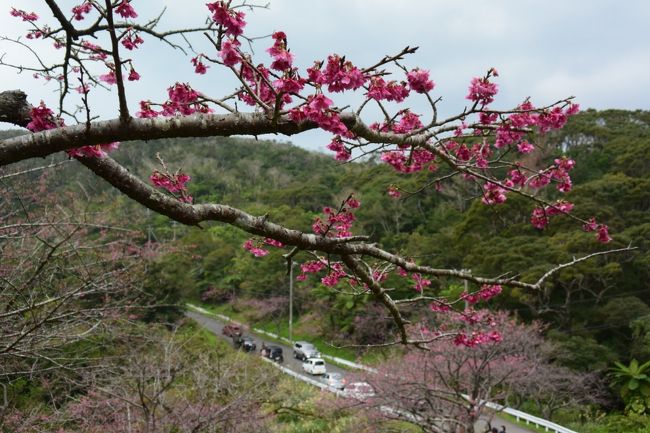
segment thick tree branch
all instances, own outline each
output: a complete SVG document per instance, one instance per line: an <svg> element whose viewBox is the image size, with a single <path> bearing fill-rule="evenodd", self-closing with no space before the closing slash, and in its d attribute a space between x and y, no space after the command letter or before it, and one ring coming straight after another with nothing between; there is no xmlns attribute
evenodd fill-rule
<svg viewBox="0 0 650 433"><path fill-rule="evenodd" d="M219 204L186 204L158 191L135 176L110 157L103 158L78 158L81 163L129 197L152 210L187 225L197 225L204 221L219 221L235 226L251 234L275 239L287 245L291 245L303 250L318 251L329 254L367 256L398 266L410 272L416 272L443 278L456 278L479 284L499 284L528 289L537 290L549 275L562 269L562 265L552 270L543 278L534 284L517 281L515 277L505 278L491 278L475 276L463 270L447 269L439 269L415 264L400 256L389 252L373 244L361 241L363 237L341 238L327 238L290 229L269 221L265 215L257 217L230 206ZM630 247L611 251L615 252L630 251Z"/></svg>
<svg viewBox="0 0 650 433"><path fill-rule="evenodd" d="M166 118L132 119L126 124L117 119L105 121L93 122L89 128L82 124L53 129L0 141L0 166L35 157L43 157L59 151L71 149L86 145L93 145L116 141L147 140L159 138L198 137L243 135L257 135L271 133L291 135L318 127L314 122L302 122L298 124L282 117L276 122L259 113L233 113L231 114L213 114ZM347 124L353 125L356 121L355 115L342 115ZM22 126L27 125L21 117L23 123L11 122Z"/></svg>
<svg viewBox="0 0 650 433"><path fill-rule="evenodd" d="M27 100L27 96L23 91L18 90L0 92L0 122L10 123L18 126L25 127L31 121L29 113L31 107Z"/></svg>

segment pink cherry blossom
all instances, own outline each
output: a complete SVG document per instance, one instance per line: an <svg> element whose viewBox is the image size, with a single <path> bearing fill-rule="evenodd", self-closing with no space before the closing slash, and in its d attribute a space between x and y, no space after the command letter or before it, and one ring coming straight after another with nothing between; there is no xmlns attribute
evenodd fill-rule
<svg viewBox="0 0 650 433"><path fill-rule="evenodd" d="M479 122L484 125L489 125L493 123L498 119L498 115L499 114L495 113L485 112L483 111L479 113Z"/></svg>
<svg viewBox="0 0 650 433"><path fill-rule="evenodd" d="M140 101L140 110L136 115L140 118L153 118L158 117L161 113L157 112L151 108L151 101Z"/></svg>
<svg viewBox="0 0 650 433"><path fill-rule="evenodd" d="M186 185L191 179L189 175L182 173L177 173L172 175L161 172L157 170L154 170L150 177L151 182L156 186L165 189L170 192L175 193L187 190L186 189Z"/></svg>
<svg viewBox="0 0 650 433"><path fill-rule="evenodd" d="M351 157L351 153L347 149L340 136L335 136L332 140L327 146L328 149L336 152L335 159L339 161L347 161Z"/></svg>
<svg viewBox="0 0 650 433"><path fill-rule="evenodd" d="M138 15L130 4L130 0L122 0L122 2L115 8L115 12L124 18L137 18Z"/></svg>
<svg viewBox="0 0 650 433"><path fill-rule="evenodd" d="M612 239L608 231L608 226L604 224L600 224L598 227L596 237L597 240L602 243L607 243L611 241Z"/></svg>
<svg viewBox="0 0 650 433"><path fill-rule="evenodd" d="M103 158L109 153L119 147L120 142L113 142L106 144L101 144L88 146L84 146L66 151L67 154L71 157Z"/></svg>
<svg viewBox="0 0 650 433"><path fill-rule="evenodd" d="M400 198L401 196L401 192L394 186L390 186L388 189L388 195L391 197L396 198Z"/></svg>
<svg viewBox="0 0 650 433"><path fill-rule="evenodd" d="M131 68L128 77L128 81L137 81L141 78L140 74L135 71L135 69Z"/></svg>
<svg viewBox="0 0 650 433"><path fill-rule="evenodd" d="M482 203L489 205L500 204L505 202L507 198L506 196L507 190L501 186L495 183L491 182L487 182L483 187L483 194Z"/></svg>
<svg viewBox="0 0 650 433"><path fill-rule="evenodd" d="M583 230L587 232L591 232L597 230L597 229L599 225L596 221L593 217L589 219L588 222L583 225Z"/></svg>
<svg viewBox="0 0 650 433"><path fill-rule="evenodd" d="M308 75L311 82L312 80L315 84L328 85L328 91L333 92L341 92L347 90L355 90L363 86L367 78L360 70L349 61L345 61L339 56L335 54L328 56L325 69L321 74L320 70L321 64L319 63L315 64L313 68L308 69Z"/></svg>
<svg viewBox="0 0 650 433"><path fill-rule="evenodd" d="M591 217L588 222L583 225L583 230L587 232L591 232L596 231L596 238L599 242L604 243L609 243L612 239L609 234L609 230L608 226L604 224L600 224L596 222L595 218Z"/></svg>
<svg viewBox="0 0 650 433"><path fill-rule="evenodd" d="M241 55L238 48L239 46L239 42L235 40L231 41L226 39L222 44L222 48L219 52L219 56L220 56L224 64L229 67L234 66L241 62Z"/></svg>
<svg viewBox="0 0 650 433"><path fill-rule="evenodd" d="M137 32L133 32L129 31L123 38L121 42L124 47L129 50L137 49L144 41Z"/></svg>
<svg viewBox="0 0 650 433"><path fill-rule="evenodd" d="M534 146L526 140L523 140L519 143L518 143L517 147L520 153L524 153L525 154L532 152L534 150Z"/></svg>
<svg viewBox="0 0 650 433"><path fill-rule="evenodd" d="M252 253L255 257L262 257L268 255L269 251L264 249L257 246L253 243L253 240L249 239L243 244L243 248L247 250Z"/></svg>
<svg viewBox="0 0 650 433"><path fill-rule="evenodd" d="M27 21L32 22L38 20L39 16L36 13L32 12L27 12L23 10L19 10L12 7L10 14L12 16L21 18L23 21Z"/></svg>
<svg viewBox="0 0 650 433"><path fill-rule="evenodd" d="M195 68L195 73L203 75L207 72L207 67L201 60L201 56L198 56L191 59L191 62Z"/></svg>
<svg viewBox="0 0 650 433"><path fill-rule="evenodd" d="M429 71L416 68L405 74L407 75L407 79L410 89L418 93L426 93L431 91L435 86L434 82L429 79Z"/></svg>
<svg viewBox="0 0 650 433"><path fill-rule="evenodd" d="M380 101L382 100L398 102L402 102L408 95L409 91L403 83L397 83L395 80L387 82L381 77L373 77L366 95L368 98Z"/></svg>
<svg viewBox="0 0 650 433"><path fill-rule="evenodd" d="M544 209L538 207L533 210L530 221L533 226L539 229L544 229L548 224L550 222Z"/></svg>
<svg viewBox="0 0 650 433"><path fill-rule="evenodd" d="M413 273L412 276L414 283L413 288L417 291L421 293L423 292L424 288L428 287L431 285L431 281L428 279L423 278L419 273Z"/></svg>
<svg viewBox="0 0 650 433"><path fill-rule="evenodd" d="M491 83L488 78L474 77L471 81L468 94L465 98L485 105L490 104L493 100L498 91L498 87L495 83Z"/></svg>
<svg viewBox="0 0 650 433"><path fill-rule="evenodd" d="M72 12L75 20L80 21L84 19L85 19L85 15L91 12L92 8L93 7L91 2L89 1L84 1L81 5L75 6L72 8Z"/></svg>
<svg viewBox="0 0 650 433"><path fill-rule="evenodd" d="M111 70L107 73L99 76L99 80L104 82L110 85L113 85L117 83L115 72Z"/></svg>
<svg viewBox="0 0 650 433"><path fill-rule="evenodd" d="M451 310L451 306L443 301L435 301L431 303L429 307L431 311L436 312L447 312Z"/></svg>
<svg viewBox="0 0 650 433"><path fill-rule="evenodd" d="M227 6L231 2L218 1L213 3L207 3L206 5L212 14L212 18L214 22L224 27L226 35L231 36L236 38L241 35L246 24L244 20L245 14L242 12L234 11Z"/></svg>
<svg viewBox="0 0 650 433"><path fill-rule="evenodd" d="M282 71L291 69L294 55L286 49L286 36L284 32L275 32L272 36L274 40L274 45L266 50L274 59L270 67L275 70Z"/></svg>
<svg viewBox="0 0 650 433"><path fill-rule="evenodd" d="M326 265L323 261L319 260L314 260L312 261L306 262L301 264L300 266L303 273L316 273L320 271L326 267Z"/></svg>
<svg viewBox="0 0 650 433"><path fill-rule="evenodd" d="M284 244L281 242L271 238L265 238L264 241L265 244L270 245L275 247L280 248L284 247Z"/></svg>
<svg viewBox="0 0 650 433"><path fill-rule="evenodd" d="M30 131L35 132L52 129L62 126L64 123L62 119L56 117L51 109L48 108L42 100L38 107L31 107L30 114L31 121L26 126Z"/></svg>

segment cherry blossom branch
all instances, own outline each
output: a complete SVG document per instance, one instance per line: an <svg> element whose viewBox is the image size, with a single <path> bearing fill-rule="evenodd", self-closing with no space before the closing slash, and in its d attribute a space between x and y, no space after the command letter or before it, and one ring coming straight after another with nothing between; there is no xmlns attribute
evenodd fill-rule
<svg viewBox="0 0 650 433"><path fill-rule="evenodd" d="M94 122L89 129L84 125L74 125L7 139L0 141L0 165L5 165L34 157L43 157L59 151L75 148L81 145L93 145L114 141L146 140L158 138L228 136L235 135L258 135L270 133L280 133L286 135L291 135L317 128L315 123L308 121L296 123L282 116L278 122L274 122L261 113L232 113L230 114L212 114L165 118L132 118L126 126L118 119ZM356 121L355 117L342 115L343 121L351 124ZM18 119L15 124L25 125L30 117Z"/></svg>

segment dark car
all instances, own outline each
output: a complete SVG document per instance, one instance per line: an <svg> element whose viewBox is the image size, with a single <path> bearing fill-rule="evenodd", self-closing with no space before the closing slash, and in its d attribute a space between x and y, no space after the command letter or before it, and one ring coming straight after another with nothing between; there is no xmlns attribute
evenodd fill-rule
<svg viewBox="0 0 650 433"><path fill-rule="evenodd" d="M261 349L261 355L278 363L282 363L284 359L283 356L283 351L281 347L277 346L267 346L263 345Z"/></svg>
<svg viewBox="0 0 650 433"><path fill-rule="evenodd" d="M256 344L252 337L248 336L245 336L241 338L241 342L240 347L243 351L248 352L254 352L256 349Z"/></svg>

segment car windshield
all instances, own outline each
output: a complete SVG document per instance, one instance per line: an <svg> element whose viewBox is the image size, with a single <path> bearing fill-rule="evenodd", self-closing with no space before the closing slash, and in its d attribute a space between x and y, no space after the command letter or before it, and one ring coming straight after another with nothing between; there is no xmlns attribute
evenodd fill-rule
<svg viewBox="0 0 650 433"><path fill-rule="evenodd" d="M316 360L315 365L320 365L318 366L323 365L324 365L324 362L322 361L317 361Z"/></svg>
<svg viewBox="0 0 650 433"><path fill-rule="evenodd" d="M340 380L342 379L342 375L338 373L333 373L329 374L329 379L332 380Z"/></svg>

